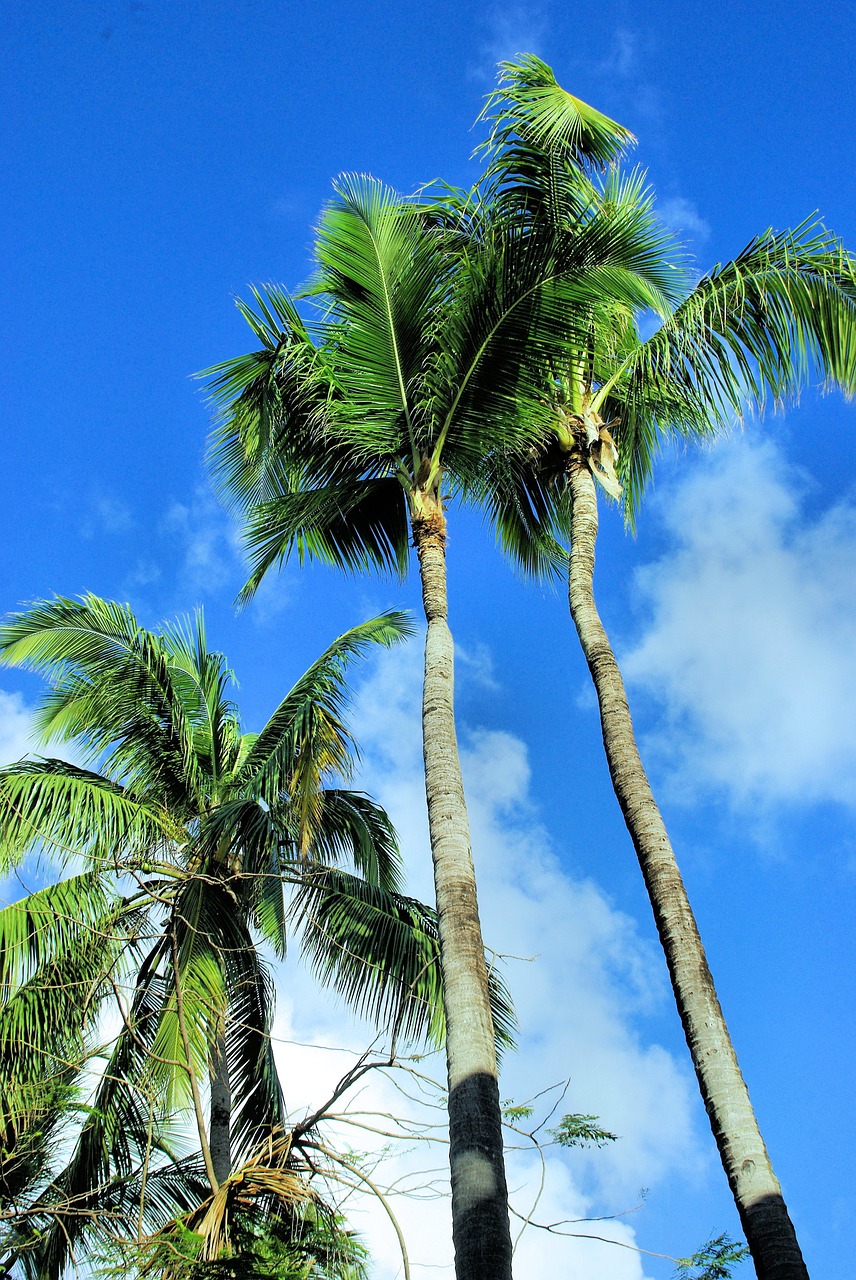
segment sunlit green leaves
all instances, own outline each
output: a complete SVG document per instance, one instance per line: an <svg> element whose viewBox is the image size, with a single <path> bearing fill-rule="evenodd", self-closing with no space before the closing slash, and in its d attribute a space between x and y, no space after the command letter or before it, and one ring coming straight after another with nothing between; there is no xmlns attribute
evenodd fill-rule
<svg viewBox="0 0 856 1280"><path fill-rule="evenodd" d="M129 607L91 597L39 602L0 628L2 657L44 673L49 683L40 715L44 737L69 741L90 767L49 759L23 761L0 770L0 855L6 868L40 855L44 866L70 863L75 873L0 910L0 1059L7 1091L0 1099L0 1179L30 1199L3 1242L30 1275L59 1274L81 1242L89 1249L110 1229L136 1235L140 1223L157 1226L200 1197L192 1190L199 1171L169 1165L171 1124L194 1114L204 1132L208 1077L222 1048L232 1099L230 1151L241 1160L287 1119L271 1044L273 983L257 948L263 941L282 957L291 931L304 931L307 950L320 956L319 918L327 921L327 940L356 927L342 913L344 899L362 904L359 959L318 965L318 974L382 1024L402 1019L407 1036L438 1029L435 941L428 912L399 893L401 866L395 835L385 813L368 797L345 788L356 749L346 722L347 670L353 661L410 633L404 614L384 613L337 638L292 688L259 733L244 733L231 693L233 677L222 655L209 649L201 613L154 634L141 626ZM79 1115L61 1104L83 1081L88 1103ZM64 1125L61 1168L47 1148L47 1134ZM365 915L366 894L381 904L379 933Z"/></svg>

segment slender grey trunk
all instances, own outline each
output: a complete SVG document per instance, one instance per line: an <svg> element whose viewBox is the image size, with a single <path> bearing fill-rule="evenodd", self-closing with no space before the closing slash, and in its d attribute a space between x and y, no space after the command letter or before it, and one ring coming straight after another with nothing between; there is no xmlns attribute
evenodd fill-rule
<svg viewBox="0 0 856 1280"><path fill-rule="evenodd" d="M569 588L570 609L597 692L605 748L613 785L639 860L665 954L679 1013L712 1129L760 1280L808 1280L807 1269L753 1110L717 996L696 923L660 812L657 806L639 756L622 677L596 607L593 592L593 572L598 521L595 483L586 461L575 454L568 467L573 506Z"/></svg>
<svg viewBox="0 0 856 1280"><path fill-rule="evenodd" d="M457 1280L511 1280L511 1246L494 1036L484 950L477 905L475 876L455 728L453 698L454 666L453 640L447 622L445 523L439 499L426 501L428 513L413 521L413 533L419 561L427 629L423 702L423 740L429 825L434 871L446 1024L453 1232Z"/></svg>
<svg viewBox="0 0 856 1280"><path fill-rule="evenodd" d="M229 1075L225 1027L220 1028L212 1050L210 1070L210 1100L209 1145L214 1172L218 1183L222 1184L231 1174L231 1146L230 1142L232 1099Z"/></svg>

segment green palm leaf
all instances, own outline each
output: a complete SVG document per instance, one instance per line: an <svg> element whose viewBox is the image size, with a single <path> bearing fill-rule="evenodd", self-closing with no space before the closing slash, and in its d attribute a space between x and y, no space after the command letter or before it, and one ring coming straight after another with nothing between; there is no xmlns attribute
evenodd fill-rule
<svg viewBox="0 0 856 1280"><path fill-rule="evenodd" d="M596 398L608 413L621 414L628 511L632 517L649 474L659 435L667 431L697 435L710 434L753 405L761 409L769 397L778 402L795 396L813 371L851 396L856 390L856 263L821 225L810 222L792 232L768 232L752 242L737 258L712 270L666 320L658 331L621 361Z"/></svg>
<svg viewBox="0 0 856 1280"><path fill-rule="evenodd" d="M427 1033L436 1045L443 1042L445 1027L440 996L441 976L435 912L412 899L373 886L338 869L328 868L307 874L297 890L292 908L295 925L301 929L303 949L319 979L343 995L358 1011L404 1040L414 1040ZM496 970L491 969L489 979L491 1006L498 1051L513 1043L516 1023L509 994Z"/></svg>
<svg viewBox="0 0 856 1280"><path fill-rule="evenodd" d="M481 118L492 124L489 139L481 148L489 158L488 175L517 180L517 170L512 167L529 151L539 156L543 153L557 153L567 164L580 168L603 168L617 160L620 154L636 141L631 132L560 87L550 67L531 53L500 65L499 88L488 97Z"/></svg>
<svg viewBox="0 0 856 1280"><path fill-rule="evenodd" d="M327 788L321 793L317 826L310 850L311 859L319 862L337 864L347 859L367 883L391 892L402 889L403 867L395 832L385 811L366 795L353 791Z"/></svg>
<svg viewBox="0 0 856 1280"><path fill-rule="evenodd" d="M286 696L254 741L238 772L237 781L242 788L251 788L273 805L282 793L295 796L299 805L317 804L321 778L331 770L347 777L354 745L342 719L346 697L345 672L349 661L367 652L374 643L389 647L411 633L412 627L405 614L390 611L352 629L340 636L308 670Z"/></svg>
<svg viewBox="0 0 856 1280"><path fill-rule="evenodd" d="M0 910L0 1001L5 1001L9 993L30 979L38 970L79 945L82 939L100 940L107 953L112 950L121 927L119 917L123 899L110 891L103 875L90 872L41 889Z"/></svg>
<svg viewBox="0 0 856 1280"><path fill-rule="evenodd" d="M79 600L57 599L37 603L0 626L0 660L41 672L51 681L51 688L43 699L35 721L45 739L75 740L94 760L108 753L114 769L128 784L153 792L157 786L166 800L175 805L187 796L188 785L195 783L196 765L193 751L192 730L171 679L167 654L152 634L143 631L129 607L88 595Z"/></svg>
<svg viewBox="0 0 856 1280"><path fill-rule="evenodd" d="M283 486L276 496L254 507L246 525L245 542L252 569L251 576L240 597L242 602L251 599L269 569L283 562L295 548L301 561L312 559L358 572L373 567L401 577L405 575L409 557L406 497L400 482L390 477L364 478L358 472L346 488L339 484L305 490Z"/></svg>
<svg viewBox="0 0 856 1280"><path fill-rule="evenodd" d="M97 774L61 760L26 761L0 769L0 865L4 871L18 865L27 854L42 851L55 863L62 864L73 858L86 857L101 871L116 866L118 859L141 861L157 856L158 850L181 834L181 829L162 804L151 804L131 796L123 786Z"/></svg>

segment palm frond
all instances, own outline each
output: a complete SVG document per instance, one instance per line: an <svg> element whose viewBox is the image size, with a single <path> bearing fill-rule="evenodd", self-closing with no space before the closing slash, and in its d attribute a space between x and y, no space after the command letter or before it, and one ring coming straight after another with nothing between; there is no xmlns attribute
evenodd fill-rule
<svg viewBox="0 0 856 1280"><path fill-rule="evenodd" d="M237 785L263 797L273 807L282 793L289 796L296 807L317 803L322 778L331 771L345 777L349 774L354 743L342 720L346 700L345 671L351 659L364 655L375 643L388 647L412 633L412 626L406 614L390 611L351 629L336 639L292 688L258 735L245 758L236 779Z"/></svg>
<svg viewBox="0 0 856 1280"><path fill-rule="evenodd" d="M336 864L347 858L367 883L391 892L401 891L403 878L403 866L394 829L386 812L368 796L355 791L327 788L321 793L315 833L308 854L316 862Z"/></svg>
<svg viewBox="0 0 856 1280"><path fill-rule="evenodd" d="M227 959L227 976L229 1002L226 1026L227 1056L233 1097L238 1101L233 1116L231 1136L233 1160L238 1161L285 1123L286 1113L282 1089L274 1057L271 1036L274 1001L274 983L254 947L248 931L243 931L243 946L234 945Z"/></svg>
<svg viewBox="0 0 856 1280"><path fill-rule="evenodd" d="M239 598L243 603L251 599L270 569L284 562L295 548L301 563L309 558L357 573L372 567L401 578L405 575L409 558L406 496L399 480L391 477L364 478L358 473L325 487L304 489L299 486L299 477L290 477L288 483L294 487L283 487L275 496L251 509L244 536L253 573Z"/></svg>
<svg viewBox="0 0 856 1280"><path fill-rule="evenodd" d="M303 877L293 899L292 916L302 935L302 948L318 979L338 991L356 1011L398 1034L403 1040L414 1040L426 1034L437 1044L442 1042L443 1026L440 968L435 914L414 900L389 893L339 869L327 868L313 871Z"/></svg>
<svg viewBox="0 0 856 1280"><path fill-rule="evenodd" d="M490 137L480 148L489 157L488 178L494 181L516 179L519 171L515 166L528 154L553 154L577 169L602 169L615 162L624 150L636 142L630 131L561 88L549 66L531 53L500 64L499 86L488 98L480 117L491 125Z"/></svg>
<svg viewBox="0 0 856 1280"><path fill-rule="evenodd" d="M17 981L6 988L0 1008L0 1065L5 1076L27 1080L79 1070L87 1055L87 1049L105 999L113 993L112 982L128 943L142 924L141 912L129 910L111 930L84 930L54 946L35 944L40 953L38 966L28 973L11 958L7 970Z"/></svg>
<svg viewBox="0 0 856 1280"><path fill-rule="evenodd" d="M563 579L567 576L567 552L564 547L570 527L570 508L565 495L565 476L566 458L555 439L548 439L539 447L533 446L527 454L513 455L507 451L495 451L486 457L481 468L471 478L465 489L466 497L480 506L494 531L497 542L524 576L547 582L557 576Z"/></svg>
<svg viewBox="0 0 856 1280"><path fill-rule="evenodd" d="M356 1010L401 1039L413 1041L426 1036L435 1044L442 1044L445 1032L436 912L413 899L372 886L338 869L324 868L306 874L296 892L292 907L295 924L302 932L302 947L318 978L345 997ZM488 987L498 1055L514 1042L516 1021L510 995L498 971L490 965Z"/></svg>
<svg viewBox="0 0 856 1280"><path fill-rule="evenodd" d="M115 773L129 785L160 793L176 807L194 786L197 763L193 754L192 731L171 678L167 654L157 636L141 628L130 607L89 595L77 600L59 598L37 602L28 609L10 617L0 629L0 660L41 672L52 684L37 713L37 725L45 739L75 740L92 760L108 757Z"/></svg>
<svg viewBox="0 0 856 1280"><path fill-rule="evenodd" d="M208 453L222 495L244 509L272 499L288 484L289 464L305 455L307 443L315 440L325 421L327 405L335 387L324 358L288 295L281 289L269 284L265 290L252 289L256 310L239 300L238 307L262 345L260 350L213 366L198 376L207 380L207 388L215 413L215 425Z"/></svg>
<svg viewBox="0 0 856 1280"><path fill-rule="evenodd" d="M183 833L164 806L140 801L111 779L60 760L36 759L0 768L0 867L5 870L18 865L30 853L42 851L55 863L62 864L73 858L86 858L99 870L155 858L164 845L183 838Z"/></svg>
<svg viewBox="0 0 856 1280"><path fill-rule="evenodd" d="M333 308L330 335L339 397L331 408L346 415L348 444L373 462L378 456L408 457L415 473L426 450L424 438L425 423L418 409L426 352L435 323L435 315L453 265L442 226L426 226L417 203L407 201L390 189L368 177L346 176L337 183L336 196L321 220L316 246L319 268L314 287Z"/></svg>
<svg viewBox="0 0 856 1280"><path fill-rule="evenodd" d="M731 262L713 268L651 338L624 359L600 392L602 402L621 407L623 452L627 461L627 503L631 519L650 471L657 434L672 427L665 412L652 429L648 407L658 403L665 410L674 405L674 428L684 434L709 434L752 406L762 408L769 397L778 403L796 395L812 373L851 396L856 390L856 262L820 224L811 221L793 231L764 233Z"/></svg>
<svg viewBox="0 0 856 1280"><path fill-rule="evenodd" d="M140 984L128 1021L106 1063L66 1164L29 1206L28 1217L37 1224L41 1215L44 1224L35 1243L21 1249L19 1261L30 1276L59 1278L74 1253L76 1243L92 1230L103 1204L117 1183L125 1181L138 1170L151 1143L159 1141L159 1123L165 1114L153 1095L145 1095L144 1068L148 1064L151 1027L156 1014L152 983Z"/></svg>
<svg viewBox="0 0 856 1280"><path fill-rule="evenodd" d="M31 1080L5 1076L0 1082L0 1203L5 1207L12 1204L21 1206L40 1189L61 1129L75 1110L79 1095L72 1081L74 1071Z"/></svg>
<svg viewBox="0 0 856 1280"><path fill-rule="evenodd" d="M120 909L124 904L123 898L109 889L102 874L89 872L45 887L0 909L0 1002L5 1002L9 995L29 979L42 967L50 964L62 954L72 950L87 938L99 939L108 951L123 932L120 922Z"/></svg>

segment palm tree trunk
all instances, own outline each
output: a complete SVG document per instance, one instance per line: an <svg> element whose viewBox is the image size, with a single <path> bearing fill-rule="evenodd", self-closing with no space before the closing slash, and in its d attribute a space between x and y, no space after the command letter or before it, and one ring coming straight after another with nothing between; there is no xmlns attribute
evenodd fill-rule
<svg viewBox="0 0 856 1280"><path fill-rule="evenodd" d="M457 1280L511 1280L511 1246L495 1048L484 948L478 913L475 876L455 728L453 697L454 671L453 641L447 621L445 521L439 500L427 500L428 513L413 521L414 541L418 555L427 628L423 698L423 742L430 838L433 858L446 1024L453 1232Z"/></svg>
<svg viewBox="0 0 856 1280"><path fill-rule="evenodd" d="M214 1172L218 1183L222 1184L231 1174L231 1149L230 1140L232 1099L229 1075L225 1027L221 1027L212 1050L210 1072L210 1100L209 1145Z"/></svg>
<svg viewBox="0 0 856 1280"><path fill-rule="evenodd" d="M569 587L570 609L597 692L605 748L613 785L639 860L666 958L679 1013L712 1129L760 1280L808 1280L808 1274L788 1212L766 1151L717 996L700 937L671 845L639 756L622 677L596 607L592 588L598 517L594 478L585 460L575 454L568 465L573 508Z"/></svg>

